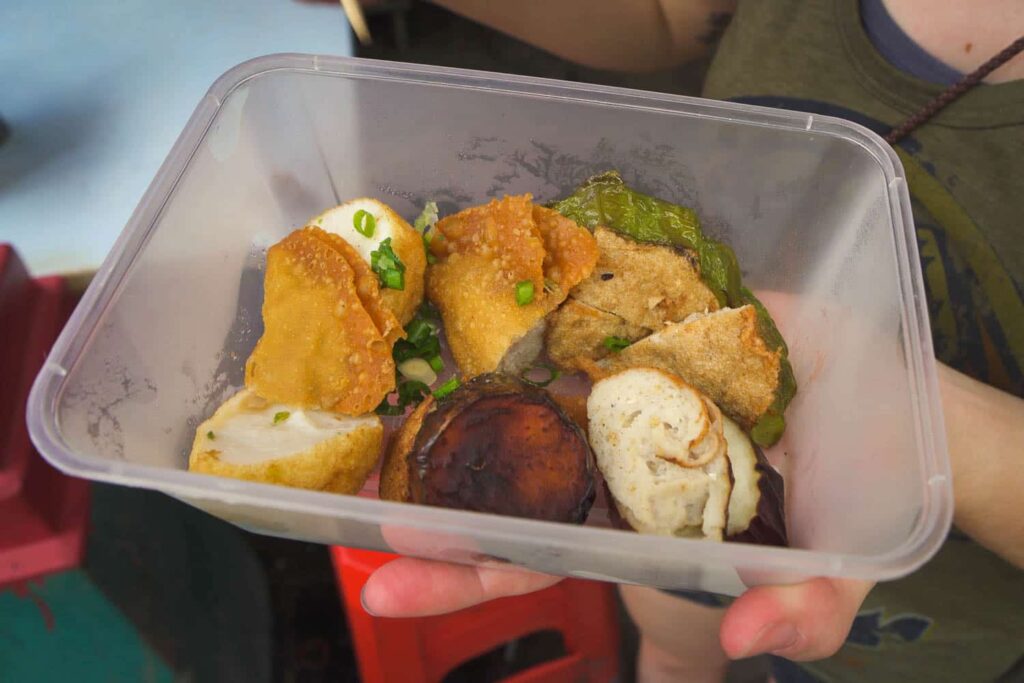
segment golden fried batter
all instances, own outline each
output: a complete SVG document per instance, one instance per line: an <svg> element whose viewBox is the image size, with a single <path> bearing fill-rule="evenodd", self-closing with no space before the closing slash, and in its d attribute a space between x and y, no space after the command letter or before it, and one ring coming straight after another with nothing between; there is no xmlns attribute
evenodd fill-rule
<svg viewBox="0 0 1024 683"><path fill-rule="evenodd" d="M695 315L682 322L670 324L619 352L606 357L597 364L602 372L613 372L633 367L652 367L675 374L709 397L727 414L748 429L752 427L773 402L779 379L781 350L770 351L759 333L755 308L749 305L734 309L729 308L705 315Z"/></svg>
<svg viewBox="0 0 1024 683"><path fill-rule="evenodd" d="M374 414L354 417L270 403L244 388L220 406L213 416L198 426L189 460L189 471L267 483L354 495L360 491L377 462L383 435L381 419ZM282 414L288 416L279 423L275 417Z"/></svg>
<svg viewBox="0 0 1024 683"><path fill-rule="evenodd" d="M715 311L719 305L714 293L702 282L696 254L689 250L678 250L667 246L637 242L606 228L598 228L594 234L600 254L597 264L588 278L575 287L570 296L599 309L618 315L630 324L656 330L666 323L680 321L693 313Z"/></svg>
<svg viewBox="0 0 1024 683"><path fill-rule="evenodd" d="M514 357L517 365L530 361L529 353L509 353L518 341L532 339L545 317L564 300L569 290L588 273L596 259L596 246L590 233L569 220L533 206L530 195L493 200L485 206L472 207L440 221L430 247L439 260L427 270L427 294L441 312L450 349L461 371L468 377L498 369L504 359ZM516 285L526 281L533 284L533 300L522 306L516 300ZM540 216L543 229L537 223L535 216ZM554 286L545 289L545 279Z"/></svg>
<svg viewBox="0 0 1024 683"><path fill-rule="evenodd" d="M620 316L616 316L570 298L549 317L546 338L546 346L549 357L557 365L567 370L584 369L580 359L595 361L613 353L604 342L612 336L632 342L649 334L652 330L627 323Z"/></svg>
<svg viewBox="0 0 1024 683"><path fill-rule="evenodd" d="M532 281L538 293L543 289L545 245L533 218L530 194L491 201L487 204L466 209L439 221L436 226L437 232L431 242L432 252L440 259L455 253L480 255L492 263L492 285L497 287L525 280Z"/></svg>
<svg viewBox="0 0 1024 683"><path fill-rule="evenodd" d="M268 250L263 311L264 333L246 364L246 386L258 395L270 401L355 415L372 411L393 387L395 369L390 347L364 307L357 293L354 271L340 253L307 229L296 231Z"/></svg>
<svg viewBox="0 0 1024 683"><path fill-rule="evenodd" d="M555 284L562 292L567 292L590 275L599 259L598 245L593 236L585 229L556 211L534 204L532 214L543 240L546 253L543 264L544 275L548 282Z"/></svg>
<svg viewBox="0 0 1024 683"><path fill-rule="evenodd" d="M379 331L390 347L396 340L405 336L405 332L395 315L383 300L378 276L372 271L369 265L353 247L342 237L315 227L309 227L310 233L338 251L352 269L354 273L357 295Z"/></svg>

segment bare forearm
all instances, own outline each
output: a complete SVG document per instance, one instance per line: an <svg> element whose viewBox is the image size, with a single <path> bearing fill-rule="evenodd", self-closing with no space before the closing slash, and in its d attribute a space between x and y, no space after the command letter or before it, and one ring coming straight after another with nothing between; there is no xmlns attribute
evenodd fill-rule
<svg viewBox="0 0 1024 683"><path fill-rule="evenodd" d="M945 366L939 365L939 377L953 472L956 525L978 542L1020 568L1024 568L1024 401L974 380Z"/></svg>
<svg viewBox="0 0 1024 683"><path fill-rule="evenodd" d="M708 51L735 8L736 0L543 0L521 0L517 2L506 0L434 0L437 4L571 61L595 68L623 71L646 71L673 66L699 57Z"/></svg>

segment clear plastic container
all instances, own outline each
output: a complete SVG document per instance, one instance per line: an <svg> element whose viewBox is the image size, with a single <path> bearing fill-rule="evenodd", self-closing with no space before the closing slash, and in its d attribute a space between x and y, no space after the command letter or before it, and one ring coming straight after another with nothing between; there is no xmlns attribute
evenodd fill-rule
<svg viewBox="0 0 1024 683"><path fill-rule="evenodd" d="M35 445L56 468L86 478L160 490L252 531L333 544L382 549L465 562L508 562L556 574L737 594L746 585L821 575L883 579L904 575L922 564L942 543L952 518L951 485L925 301L905 177L896 155L878 136L855 124L832 118L661 94L449 69L327 57L280 54L243 63L220 78L199 105L51 353L30 397L29 424ZM262 263L264 248L327 207L356 196L377 196L411 219L429 198L448 211L507 193L530 192L543 202L564 194L591 174L614 168L639 189L696 208L709 231L734 245L750 286L764 296L787 340L800 390L789 411L787 435L768 455L785 475L791 549L647 536L610 529L600 504L583 527L378 501L375 475L360 496L350 497L192 474L185 469L194 426L242 383L243 362L261 332Z"/></svg>

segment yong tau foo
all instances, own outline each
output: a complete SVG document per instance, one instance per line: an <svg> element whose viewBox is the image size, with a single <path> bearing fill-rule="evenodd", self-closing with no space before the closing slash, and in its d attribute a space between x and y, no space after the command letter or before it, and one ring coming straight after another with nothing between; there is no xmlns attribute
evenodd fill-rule
<svg viewBox="0 0 1024 683"><path fill-rule="evenodd" d="M496 199L442 216L433 202L411 224L378 199L358 198L323 212L267 250L262 335L246 363L245 386L197 428L188 467L197 472L344 494L361 492L379 465L378 497L387 500L574 524L585 524L595 500L606 499L610 521L635 532L711 540L786 545L783 480L760 449L776 443L785 428L784 412L796 389L785 343L766 308L743 286L733 250L704 234L694 211L638 192L613 172L586 180L573 194L543 206L527 194Z"/></svg>

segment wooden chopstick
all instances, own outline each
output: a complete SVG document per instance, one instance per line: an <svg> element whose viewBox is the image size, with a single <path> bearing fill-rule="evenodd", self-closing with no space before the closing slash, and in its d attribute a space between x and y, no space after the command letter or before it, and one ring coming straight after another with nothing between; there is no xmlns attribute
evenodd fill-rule
<svg viewBox="0 0 1024 683"><path fill-rule="evenodd" d="M362 45L370 45L372 40L364 14L358 0L340 0L341 5L351 26L356 34L358 39Z"/></svg>

